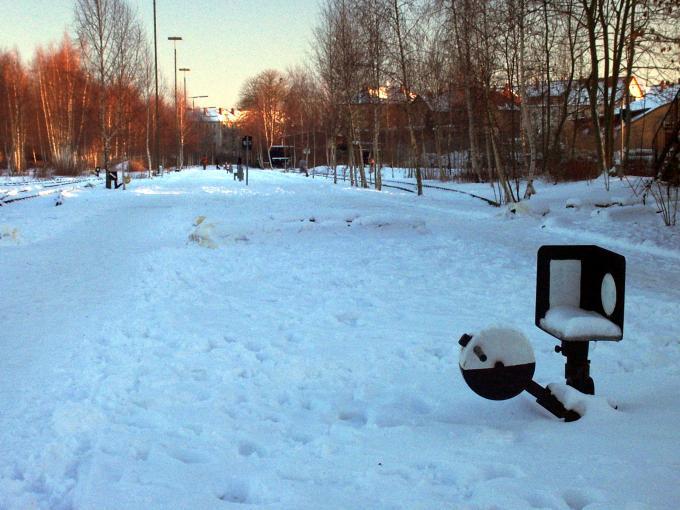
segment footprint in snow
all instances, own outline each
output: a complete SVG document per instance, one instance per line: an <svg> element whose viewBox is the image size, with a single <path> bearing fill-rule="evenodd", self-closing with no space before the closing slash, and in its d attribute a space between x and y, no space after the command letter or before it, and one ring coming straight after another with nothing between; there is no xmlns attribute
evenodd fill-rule
<svg viewBox="0 0 680 510"><path fill-rule="evenodd" d="M218 492L216 496L219 500L232 503L243 504L250 504L254 502L251 499L251 491L248 482L243 480L232 480L224 490Z"/></svg>
<svg viewBox="0 0 680 510"><path fill-rule="evenodd" d="M424 416L432 413L432 406L424 400L418 397L408 395L387 403L378 408L375 418L375 424L381 428L386 428L416 424Z"/></svg>
<svg viewBox="0 0 680 510"><path fill-rule="evenodd" d="M357 316L353 314L347 313L343 313L335 315L336 320L341 323L354 327L358 325L359 321Z"/></svg>
<svg viewBox="0 0 680 510"><path fill-rule="evenodd" d="M367 416L365 411L360 409L348 409L339 412L338 419L354 427L359 428L365 426L367 422Z"/></svg>
<svg viewBox="0 0 680 510"><path fill-rule="evenodd" d="M185 464L204 464L209 463L211 459L206 455L199 451L182 448L174 448L167 451L168 455L173 458Z"/></svg>
<svg viewBox="0 0 680 510"><path fill-rule="evenodd" d="M592 504L597 502L599 500L592 494L588 494L587 491L575 489L571 489L563 492L561 497L571 510L582 510Z"/></svg>
<svg viewBox="0 0 680 510"><path fill-rule="evenodd" d="M481 477L483 481L488 481L503 478L519 478L523 476L523 472L518 466L510 464L490 464L482 467L482 472Z"/></svg>
<svg viewBox="0 0 680 510"><path fill-rule="evenodd" d="M254 353L256 353L262 350L262 346L253 341L249 341L245 343L245 348L250 351Z"/></svg>
<svg viewBox="0 0 680 510"><path fill-rule="evenodd" d="M249 441L240 441L238 447L238 454L244 457L249 457L256 453L260 457L264 457L264 450L257 444L253 442Z"/></svg>

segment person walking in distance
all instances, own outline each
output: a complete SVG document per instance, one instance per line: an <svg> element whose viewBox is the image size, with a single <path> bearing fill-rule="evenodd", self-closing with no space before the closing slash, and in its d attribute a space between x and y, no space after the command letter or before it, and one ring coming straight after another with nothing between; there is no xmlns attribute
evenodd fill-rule
<svg viewBox="0 0 680 510"><path fill-rule="evenodd" d="M238 177L239 181L243 181L243 170L242 159L239 155L237 162L237 171L235 174L234 178Z"/></svg>

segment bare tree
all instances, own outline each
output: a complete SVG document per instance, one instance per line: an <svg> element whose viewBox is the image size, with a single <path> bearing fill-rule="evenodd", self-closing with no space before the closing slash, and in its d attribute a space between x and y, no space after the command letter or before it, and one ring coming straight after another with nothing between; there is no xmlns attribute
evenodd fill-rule
<svg viewBox="0 0 680 510"><path fill-rule="evenodd" d="M322 113L326 143L326 162L333 170L334 183L337 183L337 140L341 132L339 107L340 103L340 74L337 69L334 20L334 12L332 4L328 2L321 5L320 20L314 31L317 42L314 49L315 68L320 80Z"/></svg>
<svg viewBox="0 0 680 510"><path fill-rule="evenodd" d="M134 78L138 70L139 49L132 47L140 42L140 29L133 13L125 0L75 0L75 21L78 38L84 57L85 67L98 85L100 134L102 145L102 167L108 168L113 139L119 129L122 115L121 104L113 101L113 93L117 85L121 87L126 85L126 80Z"/></svg>
<svg viewBox="0 0 680 510"><path fill-rule="evenodd" d="M64 173L76 173L80 167L79 148L85 123L90 83L80 64L80 53L65 36L59 48L47 51L40 49L36 52L32 71L37 77L37 83L42 121L46 133L48 157L54 167Z"/></svg>
<svg viewBox="0 0 680 510"><path fill-rule="evenodd" d="M543 0L544 28L544 48L546 65L545 70L546 82L545 93L546 99L548 139L545 145L544 164L544 170L552 171L552 165L557 163L561 154L562 136L570 111L570 103L573 99L573 90L578 83L577 74L587 48L581 34L583 15L582 10L578 9L576 4L577 0L553 0L553 10L549 16L549 6L547 0ZM561 93L561 100L554 118L552 110L553 86L551 68L554 64L560 82L555 95L559 98ZM550 49L551 31L559 36L555 39L562 42L557 45L556 55L551 57L547 54ZM550 19L557 20L551 25Z"/></svg>
<svg viewBox="0 0 680 510"><path fill-rule="evenodd" d="M590 73L588 79L588 93L599 167L605 179L605 186L609 188L609 171L613 165L614 143L614 122L615 108L621 104L620 97L629 86L629 82L621 84L619 79L626 74L625 51L634 51L634 47L627 46L626 42L635 30L635 14L640 2L636 0L580 0L585 16L585 27L588 39L590 59Z"/></svg>
<svg viewBox="0 0 680 510"><path fill-rule="evenodd" d="M326 105L327 118L332 121L331 129L328 133L328 143L331 165L334 169L334 179L337 180L336 160L337 154L337 140L344 131L347 150L347 163L351 185L361 182L361 186L367 186L363 164L359 168L359 176L355 179L355 141L361 141L358 131L358 112L355 104L361 85L361 71L364 60L364 48L361 40L355 0L329 0L327 6L322 9L321 21L316 31L319 42L316 52L316 66L322 81ZM362 148L359 143L359 153L361 158Z"/></svg>
<svg viewBox="0 0 680 510"><path fill-rule="evenodd" d="M26 167L24 152L26 148L27 134L28 78L26 72L21 63L18 53L16 52L0 54L0 103L5 108L0 108L0 116L4 112L4 151L6 155L7 164L10 174L16 172L20 173L25 171Z"/></svg>
<svg viewBox="0 0 680 510"><path fill-rule="evenodd" d="M462 82L464 92L468 126L469 158L471 167L480 182L484 180L481 171L481 158L478 137L479 130L475 103L479 82L473 66L473 49L471 39L473 27L476 23L473 5L469 0L448 0L448 19L450 37L453 43L451 46L453 50L451 71L454 76L452 82L457 76Z"/></svg>
<svg viewBox="0 0 680 510"><path fill-rule="evenodd" d="M432 130L434 142L434 148L437 158L438 176L440 180L446 179L443 153L445 141L442 136L444 132L450 133L449 126L443 125L440 116L445 111L451 111L452 106L451 97L452 73L450 54L448 47L446 34L447 28L445 20L438 19L432 28L426 32L423 42L423 57L420 61L418 74L422 85L422 94L427 100L432 111L431 122L424 127ZM434 20L439 11L431 12L430 18Z"/></svg>
<svg viewBox="0 0 680 510"><path fill-rule="evenodd" d="M486 119L485 133L487 149L487 164L491 165L492 160L499 185L502 191L502 200L506 203L517 202L518 198L513 191L507 174L506 163L502 152L500 127L498 121L499 108L497 102L502 99L497 93L498 83L498 71L501 66L499 62L500 50L498 46L497 27L503 18L502 5L483 2L475 12L466 13L477 18L473 28L473 45L476 56L476 72L481 87L482 97L482 104ZM508 105L510 109L515 107L511 91ZM514 137L514 132L509 135Z"/></svg>
<svg viewBox="0 0 680 510"><path fill-rule="evenodd" d="M415 170L417 190L418 195L423 195L421 164L421 150L416 137L414 113L411 106L416 94L414 90L414 68L416 64L417 48L417 32L422 11L417 10L419 6L412 0L391 0L388 19L393 51L390 54L392 78L399 84L403 98L403 105L407 120L410 144L412 166Z"/></svg>
<svg viewBox="0 0 680 510"><path fill-rule="evenodd" d="M389 5L386 0L358 0L357 10L363 14L359 20L363 43L366 49L364 55L365 59L363 72L370 92L367 96L372 103L372 117L371 130L372 134L371 151L375 176L375 190L382 190L382 148L380 144L381 116L381 91L384 87L385 71L387 56L386 38L384 32L384 21L389 11Z"/></svg>
<svg viewBox="0 0 680 510"><path fill-rule="evenodd" d="M668 71L675 81L680 50L680 16L673 0L391 0L327 0L321 3L321 19L316 31L315 61L323 99L321 123L326 133L329 164L336 165L336 141L345 134L350 183L364 186L364 146L370 146L377 168L387 152L398 163L406 152L422 193L422 158L434 151L442 161L443 146L452 148L452 132L467 132L468 164L479 181L488 180L505 203L519 200L522 178L527 180L526 198L533 192L532 179L540 173L555 172L565 157L576 158L578 125L585 121L583 109L588 107L598 141L597 157L605 163L612 160L616 110L622 106L624 125L627 119L625 94L633 78L632 71L649 67L654 72ZM449 112L437 108L445 90L449 97ZM405 130L404 144L399 143L398 127ZM589 80L582 79L586 62L590 72ZM454 116L453 96L459 105ZM566 134L571 134L571 153ZM394 90L402 97L395 102Z"/></svg>
<svg viewBox="0 0 680 510"><path fill-rule="evenodd" d="M288 139L292 141L295 164L301 159L305 159L314 152L310 147L314 142L313 132L315 121L315 100L318 90L309 70L301 66L294 66L287 71L285 78L287 85L283 100L284 116L288 124L286 131L288 135ZM297 150L299 146L302 150L299 157Z"/></svg>
<svg viewBox="0 0 680 510"><path fill-rule="evenodd" d="M140 65L141 69L140 78L140 89L141 95L145 108L145 121L144 140L145 154L147 161L148 170L150 176L153 168L152 153L152 144L153 128L159 120L155 118L155 111L153 107L154 91L154 76L153 57L148 45L144 45L141 49L140 56ZM185 132L182 132L182 136L185 137Z"/></svg>
<svg viewBox="0 0 680 510"><path fill-rule="evenodd" d="M518 71L522 139L524 144L524 153L529 155L526 167L527 186L524 197L529 198L535 191L533 185L537 159L535 133L531 116L529 112L527 91L528 85L528 76L527 69L528 65L527 46L528 32L527 25L530 21L527 4L527 0L509 0L508 5L511 10L511 17L512 23L517 25L519 42Z"/></svg>
<svg viewBox="0 0 680 510"><path fill-rule="evenodd" d="M272 163L271 158L271 149L276 140L281 139L285 125L285 118L283 102L286 96L287 85L283 75L278 71L270 69L262 72L247 81L242 88L240 96L240 108L251 110L258 118L267 148L267 158L271 168Z"/></svg>
<svg viewBox="0 0 680 510"><path fill-rule="evenodd" d="M358 19L359 13L353 0L331 0L334 2L333 31L335 39L337 66L336 71L339 76L341 121L343 121L347 150L347 163L349 168L350 184L359 186L367 187L363 158L363 153L356 101L356 97L361 87L362 69L365 58L364 52L365 48L361 42ZM360 173L356 175L357 168Z"/></svg>

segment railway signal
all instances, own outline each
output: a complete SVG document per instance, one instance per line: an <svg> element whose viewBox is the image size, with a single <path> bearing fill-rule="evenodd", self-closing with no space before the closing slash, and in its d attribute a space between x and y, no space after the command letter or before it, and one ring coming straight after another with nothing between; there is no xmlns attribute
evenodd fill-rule
<svg viewBox="0 0 680 510"><path fill-rule="evenodd" d="M535 325L561 341L555 350L566 357L565 372L566 384L585 394L594 394L594 382L590 375L590 362L588 358L589 341L620 341L623 335L625 284L625 257L597 246L580 246L542 246L538 252L536 291ZM577 412L567 409L548 389L533 381L535 358L530 342L521 332L508 328L491 328L474 335L465 333L459 340L461 348L459 366L465 382L478 395L491 400L503 400L512 398L526 391L535 397L538 404L565 421L575 421L581 417Z"/></svg>

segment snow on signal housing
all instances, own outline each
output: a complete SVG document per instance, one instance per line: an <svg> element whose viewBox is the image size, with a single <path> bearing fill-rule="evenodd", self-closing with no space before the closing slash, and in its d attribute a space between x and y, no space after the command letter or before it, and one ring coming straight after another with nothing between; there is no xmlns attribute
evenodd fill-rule
<svg viewBox="0 0 680 510"><path fill-rule="evenodd" d="M507 328L489 328L476 335L464 334L459 340L462 350L460 355L459 366L464 379L470 388L479 395L490 400L505 400L515 397L524 391L533 377L535 370L535 357L531 346L528 340L521 332Z"/></svg>

